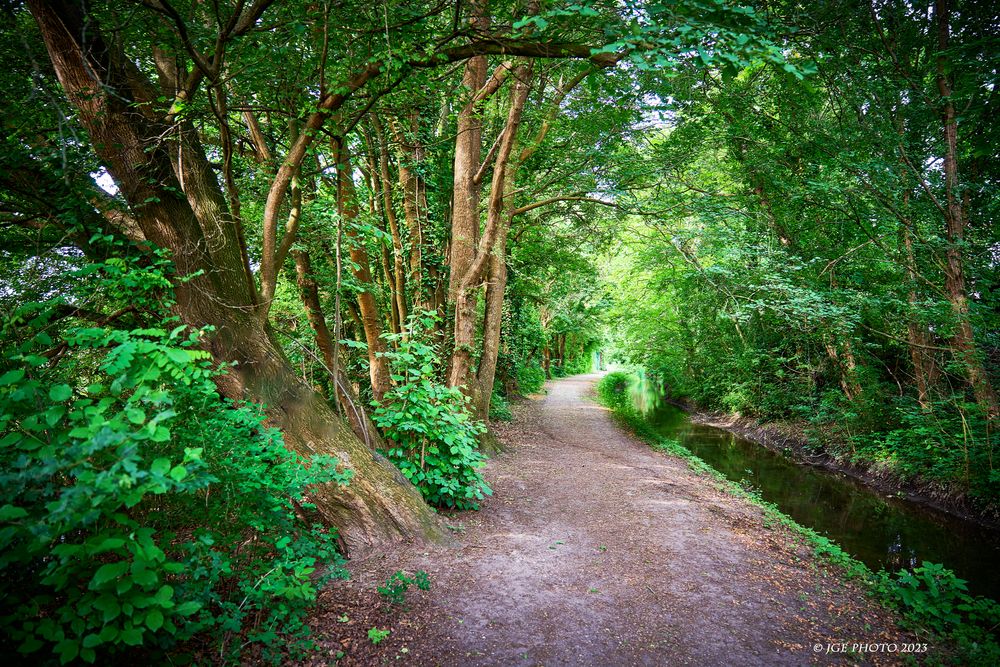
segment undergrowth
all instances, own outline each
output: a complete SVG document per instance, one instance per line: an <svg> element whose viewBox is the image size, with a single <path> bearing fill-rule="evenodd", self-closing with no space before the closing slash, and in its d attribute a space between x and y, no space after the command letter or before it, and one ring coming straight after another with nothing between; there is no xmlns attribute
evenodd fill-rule
<svg viewBox="0 0 1000 667"><path fill-rule="evenodd" d="M168 319L169 298L165 266L118 261L91 265L73 275L78 303L122 302L124 293L138 313L128 324L81 325L59 315L66 305L59 300L26 303L0 319L0 550L1 647L10 660L31 664L126 663L282 663L314 647L306 622L321 587L332 578L346 576L335 530L323 526L309 493L316 484L348 484L352 473L330 456L301 457L285 448L280 432L268 426L260 406L222 399L214 382L222 372L203 349L204 330L193 330Z"/></svg>
<svg viewBox="0 0 1000 667"><path fill-rule="evenodd" d="M797 522L772 504L762 499L756 491L732 482L678 442L657 433L631 402L630 388L636 377L626 372L613 372L604 377L596 387L600 402L610 409L617 421L628 428L655 450L683 459L694 472L712 478L720 489L750 502L763 510L765 523L785 526L812 547L814 555L839 568L847 578L860 580L874 598L898 612L901 626L922 636L952 644L961 664L991 667L1000 663L1000 648L996 634L1000 618L1000 604L990 599L972 595L967 591L966 582L941 565L924 561L919 567L893 574L883 570L875 572L843 550L836 542Z"/></svg>

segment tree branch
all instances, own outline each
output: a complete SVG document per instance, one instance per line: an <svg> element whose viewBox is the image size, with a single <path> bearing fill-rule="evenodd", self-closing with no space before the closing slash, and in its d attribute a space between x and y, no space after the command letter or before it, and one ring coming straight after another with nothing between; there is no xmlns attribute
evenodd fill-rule
<svg viewBox="0 0 1000 667"><path fill-rule="evenodd" d="M568 196L558 196L536 202L516 209L512 212L512 216L517 216L535 209L559 202L564 201L584 201L591 202L614 208L620 208L617 203L608 201L593 197L578 195L572 195Z"/></svg>

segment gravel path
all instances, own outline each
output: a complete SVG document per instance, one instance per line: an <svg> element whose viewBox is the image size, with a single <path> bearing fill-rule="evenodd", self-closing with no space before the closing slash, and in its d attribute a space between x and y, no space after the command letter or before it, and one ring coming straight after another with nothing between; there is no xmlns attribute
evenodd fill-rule
<svg viewBox="0 0 1000 667"><path fill-rule="evenodd" d="M353 578L324 593L316 620L322 647L313 661L321 665L341 651L340 664L513 665L797 665L843 658L813 651L814 644L907 641L887 613L814 560L784 528L765 525L760 509L717 490L715 480L693 474L682 461L657 453L624 432L590 396L597 374L550 382L547 395L518 404L515 423L496 428L508 450L491 461L486 474L495 492L480 511L450 516L459 542L458 547L402 548L351 562ZM410 592L408 609L387 611L373 588L395 570L429 572L432 590ZM390 637L375 647L366 639L368 627L391 629ZM900 656L882 656L887 665Z"/></svg>

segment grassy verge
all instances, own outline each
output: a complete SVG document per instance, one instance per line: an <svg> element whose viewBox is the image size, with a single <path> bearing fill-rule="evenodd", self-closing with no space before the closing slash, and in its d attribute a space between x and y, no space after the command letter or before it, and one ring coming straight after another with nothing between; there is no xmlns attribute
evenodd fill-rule
<svg viewBox="0 0 1000 667"><path fill-rule="evenodd" d="M653 448L684 460L693 471L712 479L721 490L743 499L761 508L767 523L785 526L811 547L816 557L838 568L846 578L859 580L875 599L899 613L901 625L938 644L946 644L954 647L955 664L993 666L1000 664L1000 645L997 641L997 631L1000 626L1000 605L990 599L972 596L967 592L966 583L941 565L926 562L913 570L892 574L882 570L875 572L843 550L837 543L792 519L773 504L762 499L757 492L729 480L678 442L660 435L648 423L632 403L630 388L637 378L629 373L615 372L604 377L597 387L599 401L611 410L616 420Z"/></svg>

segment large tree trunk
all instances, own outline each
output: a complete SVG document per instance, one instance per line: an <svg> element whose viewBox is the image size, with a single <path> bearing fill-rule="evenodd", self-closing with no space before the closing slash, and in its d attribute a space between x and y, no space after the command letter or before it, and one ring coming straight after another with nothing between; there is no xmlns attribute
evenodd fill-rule
<svg viewBox="0 0 1000 667"><path fill-rule="evenodd" d="M349 547L362 547L388 540L423 538L442 534L433 514L416 490L393 467L362 444L320 395L300 380L273 338L247 273L239 232L225 208L225 200L192 132L171 142L157 141L178 131L154 117L155 104L136 104L149 101L149 84L117 45L105 42L93 18L82 16L79 3L30 0L29 7L39 26L56 73L99 158L117 182L147 240L171 251L178 275L190 279L177 285L175 310L185 323L198 327L213 325L215 330L205 345L218 362L239 362L217 382L222 395L238 400L248 399L263 404L270 424L282 430L287 447L304 455L332 454L355 472L349 487L325 486L315 489L317 507L326 520L341 529Z"/></svg>
<svg viewBox="0 0 1000 667"><path fill-rule="evenodd" d="M231 398L247 398L264 405L269 422L282 431L286 446L304 456L320 454L333 455L354 473L349 486L342 488L328 484L314 491L315 501L324 519L341 530L349 549L363 551L382 542L404 539L443 538L436 516L424 502L419 492L383 457L364 445L321 395L301 381L272 337L269 327L249 317L245 329L239 331L233 323L225 325L234 335L224 341L217 338L212 344L213 356L218 359L234 360L239 363L220 385L222 392Z"/></svg>
<svg viewBox="0 0 1000 667"><path fill-rule="evenodd" d="M484 375L488 375L489 386L484 386L480 378L472 373L472 354L475 341L476 311L479 290L487 270L495 259L504 263L505 243L511 217L509 189L512 185L511 158L530 85L531 61L518 65L514 71L515 84L511 94L510 107L498 146L492 178L486 225L481 239L474 249L474 259L460 277L455 295L454 334L455 347L450 362L448 382L450 386L464 386L481 414L484 403L488 408L498 348L500 318L496 316L490 324L496 331L483 331L491 344L489 351L492 359L487 359ZM454 284L456 267L452 266L452 278ZM501 255L496 254L499 244ZM500 297L502 305L502 285Z"/></svg>
<svg viewBox="0 0 1000 667"><path fill-rule="evenodd" d="M970 316L965 283L962 248L966 222L958 171L957 120L947 71L947 52L950 35L950 0L936 0L935 10L938 26L938 55L936 83L942 100L941 115L945 145L944 165L946 194L946 231L948 243L945 268L945 286L955 319L955 330L952 337L952 345L965 370L967 380L972 389L977 402L993 417L1000 413L1000 405L978 352Z"/></svg>
<svg viewBox="0 0 1000 667"><path fill-rule="evenodd" d="M478 107L477 96L486 83L487 71L487 60L485 56L475 56L466 62L462 81L462 85L468 97L457 117L453 179L453 194L449 266L451 270L449 281L448 300L450 304L457 304L461 284L474 260L480 225L479 205L480 201L480 184L475 178L480 166L482 151L482 119ZM472 0L471 7L470 30L486 30L490 25L485 9L485 0Z"/></svg>

